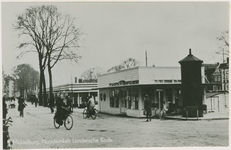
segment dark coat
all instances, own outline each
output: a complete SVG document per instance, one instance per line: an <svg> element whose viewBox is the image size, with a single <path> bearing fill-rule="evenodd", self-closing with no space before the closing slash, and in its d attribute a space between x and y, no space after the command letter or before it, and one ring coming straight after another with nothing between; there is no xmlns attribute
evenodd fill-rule
<svg viewBox="0 0 231 150"><path fill-rule="evenodd" d="M151 100L148 98L146 98L144 102L144 109L147 111L151 111Z"/></svg>
<svg viewBox="0 0 231 150"><path fill-rule="evenodd" d="M22 111L25 107L27 105L23 102L25 101L21 96L18 100L18 111Z"/></svg>

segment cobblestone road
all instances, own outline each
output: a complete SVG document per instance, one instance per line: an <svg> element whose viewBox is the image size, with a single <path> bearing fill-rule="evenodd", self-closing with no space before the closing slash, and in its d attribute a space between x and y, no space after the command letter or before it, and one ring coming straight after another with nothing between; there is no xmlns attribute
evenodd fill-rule
<svg viewBox="0 0 231 150"><path fill-rule="evenodd" d="M63 126L58 129L55 129L53 123L53 118L54 114L51 114L49 109L41 106L35 108L35 107L28 103L28 105L25 110L25 115L23 118L19 117L19 112L17 111L17 107L13 109L9 109L8 118L10 115L13 119L13 126L9 128L11 138L14 142L13 149L30 149L37 148L35 149L50 148L96 148L135 147L215 147L219 146L226 147L229 145L229 130L228 128L229 120L212 120L190 121L168 120L164 120L154 119L150 122L145 122L144 118L139 119L137 118L123 117L104 114L99 114L99 117L95 120L89 119L83 119L82 114L82 109L75 109L73 114L74 124L73 128L70 130L66 130Z"/></svg>

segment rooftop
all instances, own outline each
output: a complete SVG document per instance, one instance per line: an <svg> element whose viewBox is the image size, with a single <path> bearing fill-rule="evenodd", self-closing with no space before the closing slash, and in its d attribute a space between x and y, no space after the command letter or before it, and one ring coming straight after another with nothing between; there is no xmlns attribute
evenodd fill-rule
<svg viewBox="0 0 231 150"><path fill-rule="evenodd" d="M199 59L192 55L191 50L190 48L189 50L189 55L183 59L179 61L179 63L186 62L195 62L193 61L203 62L203 61Z"/></svg>

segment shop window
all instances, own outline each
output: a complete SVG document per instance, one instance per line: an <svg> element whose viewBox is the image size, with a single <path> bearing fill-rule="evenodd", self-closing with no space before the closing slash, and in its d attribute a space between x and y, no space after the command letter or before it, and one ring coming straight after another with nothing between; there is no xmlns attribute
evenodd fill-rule
<svg viewBox="0 0 231 150"><path fill-rule="evenodd" d="M109 92L110 100L110 107L114 107L114 102L115 104L114 100L115 102L114 98L115 100L115 92L116 91L112 90Z"/></svg>
<svg viewBox="0 0 231 150"><path fill-rule="evenodd" d="M115 90L115 95L114 99L115 103L114 102L115 105L113 106L118 107L119 107L119 90Z"/></svg>
<svg viewBox="0 0 231 150"><path fill-rule="evenodd" d="M131 109L131 103L132 105L131 96L131 89L128 89L128 97L127 95L128 103L128 107L126 108Z"/></svg>
<svg viewBox="0 0 231 150"><path fill-rule="evenodd" d="M131 102L131 97L128 97L128 109L131 109L131 105L132 101Z"/></svg>
<svg viewBox="0 0 231 150"><path fill-rule="evenodd" d="M132 106L136 109L138 109L138 106L139 102L138 104L139 100L139 93L138 88L135 88L131 91L133 92L132 97L133 95L133 99L135 103L134 102L135 106Z"/></svg>

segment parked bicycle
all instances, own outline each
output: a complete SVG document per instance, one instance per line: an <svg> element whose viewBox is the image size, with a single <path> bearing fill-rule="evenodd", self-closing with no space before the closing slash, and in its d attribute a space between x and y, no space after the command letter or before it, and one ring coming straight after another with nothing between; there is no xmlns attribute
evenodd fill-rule
<svg viewBox="0 0 231 150"><path fill-rule="evenodd" d="M166 115L167 117L167 111L164 109L162 109L159 113L159 119L161 119L165 117Z"/></svg>
<svg viewBox="0 0 231 150"><path fill-rule="evenodd" d="M66 110L64 115L63 116L62 121L64 125L64 127L68 130L70 130L73 126L73 119L71 115L72 111L68 110L69 109L64 107L62 108ZM56 122L57 118L57 114L56 116L57 112L54 117L54 121L53 119L54 123L54 125L57 130L61 125Z"/></svg>
<svg viewBox="0 0 231 150"><path fill-rule="evenodd" d="M86 107L83 111L83 118L86 119L87 117L91 117L94 121L96 119L98 111L94 108L92 109L94 110L89 111L88 112Z"/></svg>
<svg viewBox="0 0 231 150"><path fill-rule="evenodd" d="M12 122L13 122L11 117L7 118L9 119L3 119L3 149L12 149L13 142L11 140L10 142L9 130L8 130L10 125L11 126L12 126Z"/></svg>

